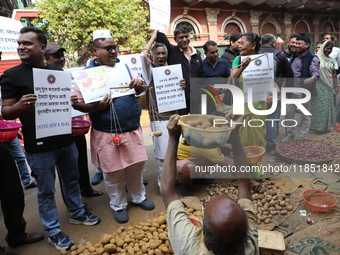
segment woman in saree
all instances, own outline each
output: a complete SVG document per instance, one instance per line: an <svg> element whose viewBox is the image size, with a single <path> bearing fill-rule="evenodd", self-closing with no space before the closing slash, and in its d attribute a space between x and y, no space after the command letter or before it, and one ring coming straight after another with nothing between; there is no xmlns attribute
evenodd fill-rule
<svg viewBox="0 0 340 255"><path fill-rule="evenodd" d="M338 92L338 86L337 82L335 69L334 62L329 55L332 51L334 45L332 41L325 41L320 48L317 54L320 60L320 79L318 79L316 83L316 88L319 95L312 97L310 104L310 108L312 116L311 121L311 125L310 129L317 132L326 132L330 131L335 128L336 120L336 113L335 108L334 97Z"/></svg>
<svg viewBox="0 0 340 255"><path fill-rule="evenodd" d="M260 38L257 34L253 33L246 33L241 37L239 47L240 56L236 57L233 62L231 76L231 80L234 80L237 86L238 86L242 89L243 87L241 79L242 73L248 66L251 61L251 57L245 57L241 59L241 56L247 56L259 54L260 44ZM252 113L246 118L246 124L240 128L240 132L241 142L243 146L250 146L254 145L264 147L264 134L266 119L266 115L256 115ZM266 101L260 101L258 102L253 102L254 108L258 110L267 110L267 105ZM251 113L248 107L248 103L245 103L244 109L245 113ZM252 176L253 178L258 179L261 174L260 172ZM248 125L249 121L253 119L260 120L258 121L251 121L251 126Z"/></svg>

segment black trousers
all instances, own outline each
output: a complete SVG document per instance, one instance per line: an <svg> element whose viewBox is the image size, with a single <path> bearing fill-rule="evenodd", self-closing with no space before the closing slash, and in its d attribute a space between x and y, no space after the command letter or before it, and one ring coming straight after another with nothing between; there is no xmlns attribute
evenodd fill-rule
<svg viewBox="0 0 340 255"><path fill-rule="evenodd" d="M21 183L16 164L14 159L7 144L5 143L0 143L0 192L1 207L3 214L5 225L8 231L8 233L5 239L10 246L14 246L26 237L25 229L26 227L26 223L23 217L24 207L25 206L24 199L24 194Z"/></svg>
<svg viewBox="0 0 340 255"><path fill-rule="evenodd" d="M80 189L82 194L88 195L92 194L93 190L92 186L90 184L89 172L88 168L87 147L85 135L81 135L79 136L74 136L75 141L77 149L79 154L78 159L79 179L79 183Z"/></svg>

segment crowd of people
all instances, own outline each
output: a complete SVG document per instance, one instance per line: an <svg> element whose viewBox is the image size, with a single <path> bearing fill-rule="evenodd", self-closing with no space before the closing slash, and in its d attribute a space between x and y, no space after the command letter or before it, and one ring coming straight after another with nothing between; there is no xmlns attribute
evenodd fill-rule
<svg viewBox="0 0 340 255"><path fill-rule="evenodd" d="M147 158L140 121L141 111L138 97L146 95L152 131L161 131L161 135L153 136L154 152L157 168L157 183L166 208L170 241L176 254L226 254L226 250L239 254L258 254L256 218L251 200L251 188L260 189L260 184L246 176L239 176L239 199L238 204L224 196L218 196L205 205L203 229L193 227L175 190L176 178L181 182L180 196L192 195L191 185L192 169L202 161L225 166L234 164L238 168L248 163L243 146L254 145L265 147L268 155L275 156L279 122L267 126L256 125L256 120L266 123L266 119L280 119L280 103L270 116L250 114L249 106L245 102L245 114L242 119L254 120L254 127L237 125L226 145L221 148L207 150L191 147L189 141L180 138L179 116L190 113L201 113L202 109L196 93L208 93L203 90L197 90L195 79L202 78L203 83L229 82L243 89L242 75L249 65L253 55L268 53L273 55L275 86L279 94L282 87L304 88L310 91L312 99L303 105L312 115L302 113L300 139L306 139L309 131L324 132L332 130L335 125L335 95L339 92L336 76L339 72L340 60L340 49L334 46L334 37L328 33L324 35L318 50L312 53L310 40L306 35L290 35L287 49L278 52L275 35L269 34L261 36L253 33L231 35L230 44L220 59L217 42L207 41L203 47L206 58L202 59L200 52L190 45L190 32L186 26L178 26L174 32L175 45L171 44L165 34L154 31L141 53L143 78L138 76L119 60L117 46L109 30L98 30L93 32L93 52L96 58L91 60L86 69L102 66L126 68L131 81L128 85L136 93L114 98L108 94L99 101L92 103L86 103L79 87L76 83L70 101L73 108L89 115L92 125L90 136L91 158L93 165L99 169L96 184L103 179L115 220L119 223L129 222L129 216L126 209L129 201L144 210L154 210L155 204L147 198L143 180L144 164ZM79 198L100 196L104 193L94 190L90 184L86 142L85 136L59 135L37 138L35 128L35 106L38 98L34 93L33 68L62 71L65 64L64 49L55 43L48 42L42 30L30 27L21 29L18 41L18 53L22 63L4 72L0 79L2 98L1 114L6 121L19 118L23 126L26 159L31 170L32 179L27 170L19 170L26 165L24 154L16 153L18 144L17 139L12 143L0 143L1 172L5 175L1 180L1 195L2 209L8 234L6 240L9 246L14 247L43 240L44 234L25 232L25 221L23 217L24 196L18 172L20 174L23 187L27 189L37 186L37 193L40 219L47 234L47 241L58 250L70 248L74 241L61 231L55 197L56 170L59 176L62 198L70 213L70 223L93 226L101 219L87 211ZM186 108L160 113L156 102L155 87L152 73L154 68L181 63L184 78L178 83L185 93ZM218 105L208 101L208 114L223 115L233 116L231 111L233 100L229 90L220 90L222 104ZM299 109L294 104L288 104L285 119L294 119ZM295 129L291 126L285 130L285 135L281 142L295 138ZM267 110L268 101L253 102L253 107L258 110ZM304 93L290 93L289 98L304 98ZM261 176L250 176L257 180ZM14 161L15 154L20 160ZM217 213L224 216L214 217Z"/></svg>

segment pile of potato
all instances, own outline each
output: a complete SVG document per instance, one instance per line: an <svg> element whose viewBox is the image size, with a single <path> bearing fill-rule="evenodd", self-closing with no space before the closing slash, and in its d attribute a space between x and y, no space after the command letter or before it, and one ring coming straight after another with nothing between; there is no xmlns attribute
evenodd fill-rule
<svg viewBox="0 0 340 255"><path fill-rule="evenodd" d="M254 205L255 211L257 215L258 220L258 224L264 223L267 224L271 223L272 218L277 215L286 215L288 211L292 211L294 207L291 203L290 192L285 192L283 191L271 181L263 181L262 184L265 188L265 191L262 190L257 193L252 191L252 198ZM212 197L223 194L227 195L236 201L238 200L237 182L228 182L230 183L213 184L207 188L208 195L203 198L203 202L209 201Z"/></svg>
<svg viewBox="0 0 340 255"><path fill-rule="evenodd" d="M226 124L221 124L215 123L215 127L214 124L214 120L221 118L217 116L210 116L205 122L201 120L197 120L191 121L186 122L186 124L199 129L212 130L219 130L229 129L229 126ZM222 121L221 123L223 123Z"/></svg>
<svg viewBox="0 0 340 255"><path fill-rule="evenodd" d="M335 147L339 149L340 147L340 133L338 132L329 132L329 133L319 136L316 138L314 140L323 142L327 144Z"/></svg>
<svg viewBox="0 0 340 255"><path fill-rule="evenodd" d="M115 233L104 235L98 243L94 244L90 242L83 244L73 245L70 250L71 251L62 250L60 254L67 255L110 255L114 254L119 255L166 255L174 254L171 245L169 241L165 213L160 213L158 218L152 220L150 219L146 222L140 222L137 226L129 227L121 226Z"/></svg>

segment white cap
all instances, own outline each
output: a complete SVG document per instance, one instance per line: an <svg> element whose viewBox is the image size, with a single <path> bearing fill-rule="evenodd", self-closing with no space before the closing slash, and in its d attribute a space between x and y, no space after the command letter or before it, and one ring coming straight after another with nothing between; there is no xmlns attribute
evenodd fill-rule
<svg viewBox="0 0 340 255"><path fill-rule="evenodd" d="M97 30L93 32L93 40L100 38L105 38L112 39L112 37L110 33L110 30Z"/></svg>

